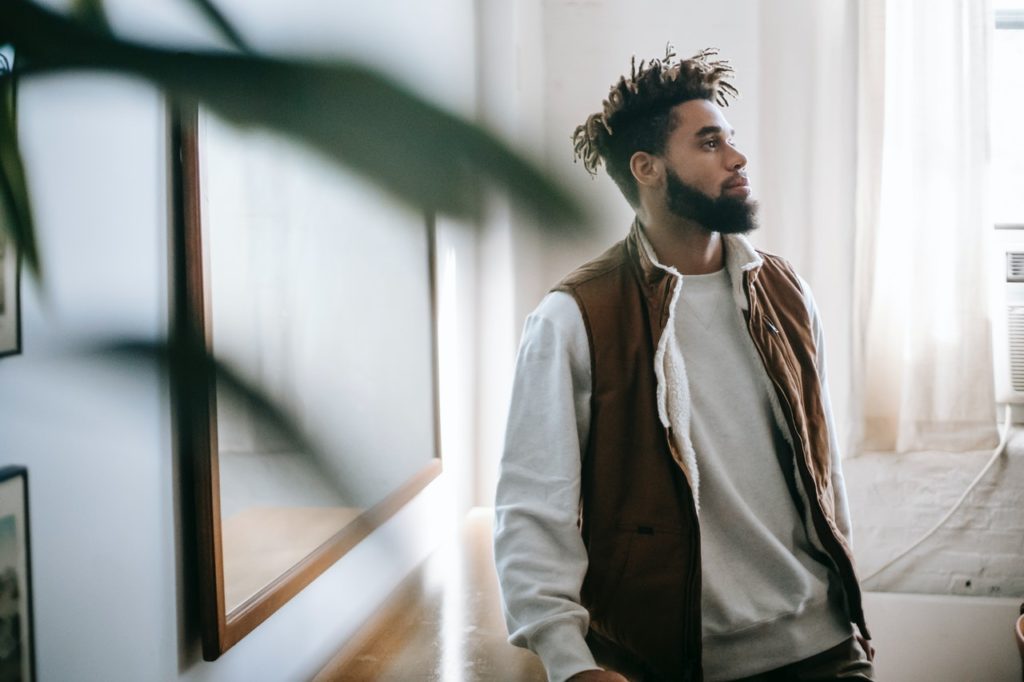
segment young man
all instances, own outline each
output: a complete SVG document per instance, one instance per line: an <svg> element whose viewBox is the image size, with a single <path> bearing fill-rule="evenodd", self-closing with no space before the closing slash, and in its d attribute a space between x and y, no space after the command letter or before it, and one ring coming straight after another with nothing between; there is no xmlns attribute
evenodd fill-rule
<svg viewBox="0 0 1024 682"><path fill-rule="evenodd" d="M785 260L755 250L742 235L756 226L744 158L720 109L736 91L727 80L732 69L709 49L688 60L664 59L642 63L614 86L600 113L592 115L574 134L576 153L592 174L601 162L637 213L626 239L563 279L527 320L520 348L496 504L495 550L511 641L539 654L552 680L872 680L863 611L850 548L849 516L824 373L821 327L810 291Z"/></svg>

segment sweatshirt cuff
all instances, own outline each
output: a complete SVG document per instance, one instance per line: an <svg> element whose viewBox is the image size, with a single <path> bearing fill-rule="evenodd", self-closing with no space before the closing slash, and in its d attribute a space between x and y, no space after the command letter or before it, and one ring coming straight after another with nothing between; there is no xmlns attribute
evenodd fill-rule
<svg viewBox="0 0 1024 682"><path fill-rule="evenodd" d="M531 647L542 660L550 682L563 682L573 675L586 670L599 669L577 623L563 621L545 628L531 638Z"/></svg>

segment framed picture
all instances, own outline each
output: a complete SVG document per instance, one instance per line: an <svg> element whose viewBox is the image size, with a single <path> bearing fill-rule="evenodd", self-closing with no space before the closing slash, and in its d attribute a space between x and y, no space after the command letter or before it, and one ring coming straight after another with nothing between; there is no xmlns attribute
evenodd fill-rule
<svg viewBox="0 0 1024 682"><path fill-rule="evenodd" d="M17 256L17 251L11 238L0 229L0 356L20 353L20 296L19 278L20 260Z"/></svg>
<svg viewBox="0 0 1024 682"><path fill-rule="evenodd" d="M29 682L36 679L34 658L29 531L27 469L19 466L0 467L0 680L15 682Z"/></svg>

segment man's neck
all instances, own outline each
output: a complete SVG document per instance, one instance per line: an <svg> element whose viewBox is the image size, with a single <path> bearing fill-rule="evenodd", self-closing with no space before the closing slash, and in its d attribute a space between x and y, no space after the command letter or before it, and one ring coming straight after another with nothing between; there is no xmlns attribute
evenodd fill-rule
<svg viewBox="0 0 1024 682"><path fill-rule="evenodd" d="M698 275L716 272L724 266L724 251L721 234L715 232L711 232L696 222L673 216L666 219L641 220L644 231L660 262L664 265L671 266L684 275Z"/></svg>

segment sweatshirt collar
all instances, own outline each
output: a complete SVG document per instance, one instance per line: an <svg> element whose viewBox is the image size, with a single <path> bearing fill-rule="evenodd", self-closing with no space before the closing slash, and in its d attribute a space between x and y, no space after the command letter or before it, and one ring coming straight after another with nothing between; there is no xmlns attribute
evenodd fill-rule
<svg viewBox="0 0 1024 682"><path fill-rule="evenodd" d="M744 273L750 272L752 278L763 263L763 258L744 235L736 234L722 234L723 246L725 253L725 264L732 283L734 297L740 310L748 310L747 296L743 290ZM684 277L678 271L659 262L638 218L634 218L627 242L637 261L645 284L652 287L668 274L681 278Z"/></svg>

